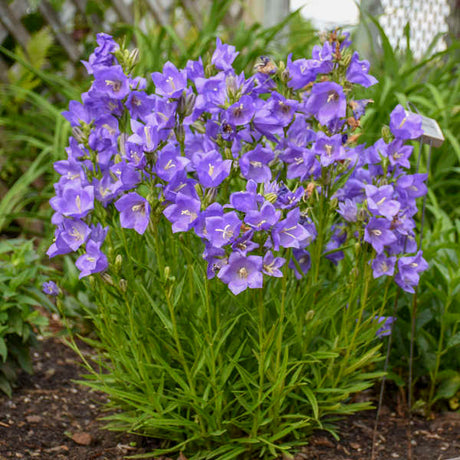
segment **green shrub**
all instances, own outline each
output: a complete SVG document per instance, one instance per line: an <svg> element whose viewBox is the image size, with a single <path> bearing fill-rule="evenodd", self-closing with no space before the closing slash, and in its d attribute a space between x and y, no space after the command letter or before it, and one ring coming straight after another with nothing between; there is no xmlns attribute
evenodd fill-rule
<svg viewBox="0 0 460 460"><path fill-rule="evenodd" d="M31 241L16 239L17 240L0 241L0 291L2 295L0 302L0 390L11 396L12 387L19 371L32 372L30 356L30 348L36 345L36 332L48 324L47 318L33 307L39 305L50 305L47 299L40 291L40 284L43 279L40 273L44 268L37 262L39 258Z"/></svg>

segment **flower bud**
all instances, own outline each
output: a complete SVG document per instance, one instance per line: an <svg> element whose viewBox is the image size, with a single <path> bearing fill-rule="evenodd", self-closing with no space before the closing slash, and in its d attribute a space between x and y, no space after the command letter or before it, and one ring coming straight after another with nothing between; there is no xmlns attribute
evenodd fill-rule
<svg viewBox="0 0 460 460"><path fill-rule="evenodd" d="M128 64L131 70L134 68L137 63L139 59L139 49L135 48L136 49L133 49L129 55L128 60Z"/></svg>
<svg viewBox="0 0 460 460"><path fill-rule="evenodd" d="M177 126L176 125L175 132L176 138L179 143L181 144L184 142L185 138L185 130L183 125L181 124Z"/></svg>
<svg viewBox="0 0 460 460"><path fill-rule="evenodd" d="M383 140L387 143L390 143L392 139L392 135L389 127L388 126L384 126L381 131Z"/></svg>
<svg viewBox="0 0 460 460"><path fill-rule="evenodd" d="M77 126L76 126L72 128L72 136L80 143L84 144L86 143L88 139L87 137L81 128Z"/></svg>
<svg viewBox="0 0 460 460"><path fill-rule="evenodd" d="M315 315L315 311L313 310L309 310L306 314L305 318L307 322L308 321L310 320L313 319L314 315Z"/></svg>
<svg viewBox="0 0 460 460"><path fill-rule="evenodd" d="M197 193L201 200L202 198L203 200L203 191L201 185L198 183L197 182L194 186L194 190L195 189Z"/></svg>
<svg viewBox="0 0 460 460"><path fill-rule="evenodd" d="M342 62L341 62L343 66L348 67L351 61L352 55L349 53L348 53L342 58Z"/></svg>
<svg viewBox="0 0 460 460"><path fill-rule="evenodd" d="M229 96L229 99L236 99L236 98L238 91L237 81L235 77L233 76L229 76L226 78L226 82L227 92Z"/></svg>
<svg viewBox="0 0 460 460"><path fill-rule="evenodd" d="M166 280L168 280L170 276L170 267L168 266L167 265L164 269L164 273L163 273L165 281Z"/></svg>
<svg viewBox="0 0 460 460"><path fill-rule="evenodd" d="M119 286L122 292L126 292L128 287L128 283L126 279L120 279L119 282Z"/></svg>
<svg viewBox="0 0 460 460"><path fill-rule="evenodd" d="M194 93L187 94L185 90L184 90L178 100L177 111L180 115L183 119L184 118L191 114L193 110L195 104L196 96Z"/></svg>
<svg viewBox="0 0 460 460"><path fill-rule="evenodd" d="M101 277L104 281L106 283L112 286L114 285L113 278L107 273L102 273Z"/></svg>
<svg viewBox="0 0 460 460"><path fill-rule="evenodd" d="M287 84L290 78L288 69L284 69L280 74L280 79L282 83Z"/></svg>
<svg viewBox="0 0 460 460"><path fill-rule="evenodd" d="M122 266L123 262L123 257L119 254L118 254L115 259L115 268L118 272Z"/></svg>

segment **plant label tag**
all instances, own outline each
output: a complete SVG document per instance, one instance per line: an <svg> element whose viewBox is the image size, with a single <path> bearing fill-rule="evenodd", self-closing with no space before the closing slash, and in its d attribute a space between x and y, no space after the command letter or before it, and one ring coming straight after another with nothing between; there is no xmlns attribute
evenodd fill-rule
<svg viewBox="0 0 460 460"><path fill-rule="evenodd" d="M423 116L421 116L422 120L422 126L423 134L420 139L422 143L426 144L430 144L434 147L440 147L444 141L444 137L442 132L436 120ZM412 114L412 112L407 112L408 114Z"/></svg>

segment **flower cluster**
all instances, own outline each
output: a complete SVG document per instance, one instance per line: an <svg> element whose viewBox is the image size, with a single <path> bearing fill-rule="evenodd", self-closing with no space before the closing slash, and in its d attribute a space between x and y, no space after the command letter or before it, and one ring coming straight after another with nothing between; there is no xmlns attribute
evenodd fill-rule
<svg viewBox="0 0 460 460"><path fill-rule="evenodd" d="M208 278L219 277L235 295L248 288L262 288L265 276L281 277L290 268L298 278L305 277L311 266L309 247L323 229L315 213L319 201L326 201L334 214L334 224L327 232L321 252L335 264L344 257L342 249L351 240L370 247L374 277L392 276L404 290L411 292L426 264L415 242L413 217L417 210L415 199L426 193L425 174L407 174L412 147L403 143L421 136L421 117L408 115L400 105L390 115L390 133L371 146L359 145L360 121L369 100L353 99L354 86L370 87L378 81L368 73L369 63L350 51L348 35L334 32L320 45L315 46L311 59L288 60L277 65L268 58L262 57L250 77L236 73L232 65L239 52L219 40L208 66L201 60L189 61L183 70L168 61L162 71L152 73L149 80L131 75L137 53L123 50L106 34L98 34L98 46L84 66L95 79L88 92L82 95L82 103L72 101L64 115L74 128L65 159L54 164L61 179L55 184L56 196L49 201L54 211L55 239L48 251L50 257L77 251L81 254L76 263L82 277L108 269L108 260L101 248L109 228L101 225L99 217L102 212L118 212L121 226L143 234L153 223L153 209L159 209L171 224L173 232L194 232L204 243L203 257L208 265Z"/></svg>

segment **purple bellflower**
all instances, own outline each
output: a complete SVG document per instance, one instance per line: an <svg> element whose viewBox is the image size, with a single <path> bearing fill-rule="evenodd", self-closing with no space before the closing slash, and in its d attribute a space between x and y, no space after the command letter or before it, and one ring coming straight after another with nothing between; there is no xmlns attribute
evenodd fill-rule
<svg viewBox="0 0 460 460"><path fill-rule="evenodd" d="M267 148L262 147L259 143L254 149L246 153L240 158L239 163L242 175L247 179L251 179L258 183L267 182L271 180L271 170L268 164L274 159L275 155L273 151Z"/></svg>
<svg viewBox="0 0 460 460"><path fill-rule="evenodd" d="M166 217L172 224L172 229L173 233L180 232L185 232L192 228L200 213L201 204L199 200L179 192L176 196L175 203L167 207L163 212Z"/></svg>
<svg viewBox="0 0 460 460"><path fill-rule="evenodd" d="M336 83L332 82L321 82L313 85L310 95L304 108L310 113L314 115L323 126L338 118L345 117L346 111L346 99L342 87Z"/></svg>
<svg viewBox="0 0 460 460"><path fill-rule="evenodd" d="M392 185L386 185L379 187L371 185L366 185L365 188L369 210L375 215L382 215L391 221L398 212L401 206L399 202L392 199L394 192Z"/></svg>
<svg viewBox="0 0 460 460"><path fill-rule="evenodd" d="M50 280L51 281L45 282L42 285L42 292L46 294L51 296L55 296L59 295L59 289L55 282Z"/></svg>
<svg viewBox="0 0 460 460"><path fill-rule="evenodd" d="M70 185L66 186L61 196L58 196L51 198L50 203L51 207L56 211L66 217L83 218L94 208L94 186L86 186L82 188L75 186L76 187Z"/></svg>
<svg viewBox="0 0 460 460"><path fill-rule="evenodd" d="M387 219L379 218L372 217L365 228L364 241L369 242L379 255L383 252L385 246L389 245L396 241L396 237L390 229L391 223Z"/></svg>
<svg viewBox="0 0 460 460"><path fill-rule="evenodd" d="M99 68L94 73L95 78L94 89L114 99L124 99L128 94L130 90L129 85L128 77L125 75L121 66L113 66L106 68Z"/></svg>
<svg viewBox="0 0 460 460"><path fill-rule="evenodd" d="M423 130L421 129L422 121L420 115L413 113L406 112L402 105L398 104L390 115L390 130L395 137L399 139L417 139L423 134Z"/></svg>
<svg viewBox="0 0 460 460"><path fill-rule="evenodd" d="M152 80L155 85L156 93L162 96L172 98L176 98L180 96L185 88L186 88L187 80L186 72L178 70L175 65L168 61L163 67L163 72L154 72L151 74Z"/></svg>
<svg viewBox="0 0 460 460"><path fill-rule="evenodd" d="M392 331L392 326L395 321L396 321L396 317L383 317L385 316L380 317L376 316L375 318L378 322L379 324L383 323L381 327L377 330L376 335L378 337L382 337L390 335Z"/></svg>
<svg viewBox="0 0 460 460"><path fill-rule="evenodd" d="M418 285L420 276L419 273L426 270L428 268L428 264L422 256L422 251L418 251L415 256L407 257L401 257L398 262L398 272L395 277L395 281L405 292L414 293L415 291L414 287Z"/></svg>
<svg viewBox="0 0 460 460"><path fill-rule="evenodd" d="M214 247L221 247L236 239L239 235L241 226L241 222L236 213L232 211L224 214L223 216L212 216L206 218L206 237Z"/></svg>
<svg viewBox="0 0 460 460"><path fill-rule="evenodd" d="M116 209L120 212L120 223L123 228L132 228L140 234L143 234L147 228L150 220L150 206L147 200L139 195L135 192L131 192L120 198L115 204Z"/></svg>
<svg viewBox="0 0 460 460"><path fill-rule="evenodd" d="M79 279L80 279L86 276L106 270L108 266L108 262L107 258L104 253L102 253L100 249L100 245L92 240L89 240L86 246L86 253L79 257L76 262L76 266L80 271Z"/></svg>
<svg viewBox="0 0 460 460"><path fill-rule="evenodd" d="M283 277L283 272L279 269L285 264L286 260L281 257L274 257L271 251L267 251L263 257L262 268L262 272L268 276L279 277Z"/></svg>
<svg viewBox="0 0 460 460"><path fill-rule="evenodd" d="M211 59L211 63L219 70L228 71L233 70L232 65L233 62L240 52L235 52L235 47L230 45L223 44L220 38L216 38L216 48L213 54Z"/></svg>
<svg viewBox="0 0 460 460"><path fill-rule="evenodd" d="M229 175L232 164L232 160L222 160L221 154L215 150L213 150L203 155L196 168L196 170L200 184L206 188L219 186Z"/></svg>
<svg viewBox="0 0 460 460"><path fill-rule="evenodd" d="M353 83L358 84L367 88L377 83L377 79L368 73L370 66L369 62L366 60L359 61L359 54L356 52L354 52L349 66L347 70L346 77L348 81Z"/></svg>
<svg viewBox="0 0 460 460"><path fill-rule="evenodd" d="M263 283L262 266L262 257L258 256L250 256L246 257L237 252L233 252L230 256L227 264L222 267L217 276L226 284L227 284L232 293L236 295L248 288L262 288Z"/></svg>
<svg viewBox="0 0 460 460"><path fill-rule="evenodd" d="M388 257L383 253L381 253L372 261L373 277L376 278L380 277L384 275L393 276L395 267L396 260L396 256Z"/></svg>

